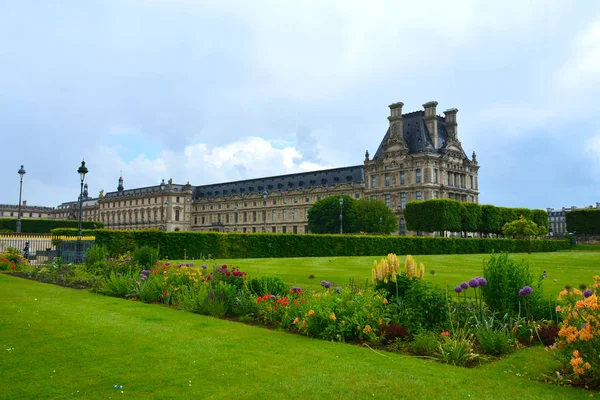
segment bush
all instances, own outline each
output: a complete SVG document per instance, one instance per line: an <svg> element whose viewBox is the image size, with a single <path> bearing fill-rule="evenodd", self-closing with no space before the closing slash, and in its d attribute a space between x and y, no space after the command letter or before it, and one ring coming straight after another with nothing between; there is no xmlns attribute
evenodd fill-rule
<svg viewBox="0 0 600 400"><path fill-rule="evenodd" d="M288 290L288 286L280 277L272 276L263 276L250 279L248 286L251 292L258 297L272 294L276 296L287 294Z"/></svg>
<svg viewBox="0 0 600 400"><path fill-rule="evenodd" d="M395 323L391 323L382 327L381 326L379 333L384 339L385 343L392 343L398 340L407 340L410 336L408 329L406 326Z"/></svg>
<svg viewBox="0 0 600 400"><path fill-rule="evenodd" d="M534 279L529 267L528 262L524 260L517 262L509 258L507 253L493 254L488 259L484 261L483 274L487 281L487 285L481 288L481 292L486 303L492 312L497 312L502 315L508 312L520 313L521 307L521 298L518 292L526 286L534 287ZM538 295L535 290L530 301Z"/></svg>
<svg viewBox="0 0 600 400"><path fill-rule="evenodd" d="M421 281L413 279L410 287L401 299L398 319L402 323L409 327L409 331L414 332L421 329L442 331L446 328L448 317L448 301L446 297L444 289L429 282Z"/></svg>
<svg viewBox="0 0 600 400"><path fill-rule="evenodd" d="M391 253L400 254L470 254L500 252L527 252L530 246L533 252L562 250L570 247L567 240L533 240L528 244L518 240L506 239L455 238L437 237L410 237L390 236L286 234L254 234L203 232L183 232L141 231L135 230L117 231L103 230L86 230L83 234L95 236L97 245L105 245L111 257L133 251L136 247L147 246L160 249L160 258L183 259L185 248L188 258L196 258L204 254L210 254L215 258L313 257L339 256L384 255ZM55 229L52 234L72 236L77 234L77 229Z"/></svg>
<svg viewBox="0 0 600 400"><path fill-rule="evenodd" d="M436 333L427 331L423 331L413 336L414 340L410 344L410 350L412 354L419 356L434 357L438 350L440 343L441 336Z"/></svg>
<svg viewBox="0 0 600 400"><path fill-rule="evenodd" d="M108 275L105 281L103 292L105 295L115 297L125 297L133 295L136 291L136 285L133 273L129 272L123 274L118 272L111 271Z"/></svg>
<svg viewBox="0 0 600 400"><path fill-rule="evenodd" d="M580 209L567 212L565 217L567 226L567 231L581 235L600 235L600 210L596 209Z"/></svg>
<svg viewBox="0 0 600 400"><path fill-rule="evenodd" d="M53 229L62 228L72 228L77 230L78 226L78 221L74 220L62 220L40 219L35 219L21 218L21 233L50 233ZM0 218L0 231L12 232L16 232L17 218ZM99 229L104 227L103 223L96 221L82 221L82 225L84 229Z"/></svg>
<svg viewBox="0 0 600 400"><path fill-rule="evenodd" d="M511 346L513 342L510 333L503 330L498 330L490 328L482 328L475 334L480 348L483 353L494 356L499 356L508 353L512 348Z"/></svg>
<svg viewBox="0 0 600 400"><path fill-rule="evenodd" d="M159 254L159 250L149 246L141 246L134 250L132 258L134 262L135 262L145 269L148 269L153 267L159 259L158 254Z"/></svg>
<svg viewBox="0 0 600 400"><path fill-rule="evenodd" d="M4 252L0 253L0 271L22 271L28 263L26 259L22 256L19 250L15 248L7 248Z"/></svg>
<svg viewBox="0 0 600 400"><path fill-rule="evenodd" d="M108 257L108 253L105 246L99 245L95 245L86 251L85 265L86 271L92 274L97 275L101 273L101 271L105 269L107 262Z"/></svg>

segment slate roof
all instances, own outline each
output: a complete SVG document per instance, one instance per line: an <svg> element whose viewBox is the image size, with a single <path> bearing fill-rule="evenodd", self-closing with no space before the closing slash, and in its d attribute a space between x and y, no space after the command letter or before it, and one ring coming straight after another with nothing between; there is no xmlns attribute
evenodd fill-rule
<svg viewBox="0 0 600 400"><path fill-rule="evenodd" d="M222 196L241 195L246 195L254 193L261 194L266 190L269 192L296 189L308 189L312 187L318 187L329 186L346 183L349 184L359 184L364 182L364 170L362 165L354 166L332 169L276 176L224 183L205 185L195 187L193 194L193 200Z"/></svg>
<svg viewBox="0 0 600 400"><path fill-rule="evenodd" d="M105 197L110 198L115 197L119 197L133 195L137 195L156 192L160 192L160 185L153 186L140 188L138 188L119 191L109 192L105 194ZM172 184L172 188L169 190L179 191L183 191L185 185L177 184Z"/></svg>
<svg viewBox="0 0 600 400"><path fill-rule="evenodd" d="M403 137L409 149L409 154L414 154L423 152L427 149L431 152L440 152L446 142L448 137L445 122L445 117L437 116L438 138L438 148L434 148L430 133L428 132L425 120L425 111L416 111L407 114L403 114ZM384 147L387 142L390 135L389 127L375 154L372 159L381 159L383 156ZM467 158L466 153L463 157Z"/></svg>

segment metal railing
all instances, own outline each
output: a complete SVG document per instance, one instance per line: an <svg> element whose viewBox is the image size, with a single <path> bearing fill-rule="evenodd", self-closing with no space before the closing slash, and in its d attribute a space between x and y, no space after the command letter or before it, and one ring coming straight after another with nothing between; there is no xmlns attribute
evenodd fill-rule
<svg viewBox="0 0 600 400"><path fill-rule="evenodd" d="M61 262L84 263L86 251L94 245L95 241L95 237L91 236L57 236L45 234L30 234L32 233L14 234L0 234L0 253L10 248L14 248L18 250L22 256L26 258L30 264L37 265L52 261L56 258L61 257Z"/></svg>

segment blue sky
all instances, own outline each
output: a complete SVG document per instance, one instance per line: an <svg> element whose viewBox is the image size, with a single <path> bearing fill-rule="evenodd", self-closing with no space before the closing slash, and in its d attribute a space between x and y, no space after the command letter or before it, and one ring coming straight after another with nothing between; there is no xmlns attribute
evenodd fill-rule
<svg viewBox="0 0 600 400"><path fill-rule="evenodd" d="M539 208L595 204L600 198L600 2L518 1L489 2L477 1L304 1L300 2L159 0L77 1L24 1L0 2L0 133L4 151L0 162L0 203L17 204L19 187L18 166L26 165L22 198L32 204L53 206L76 199L80 191L77 169L84 158L90 170L87 180L92 194L115 190L121 170L127 188L158 184L162 178L197 185L309 170L362 164L367 148L373 155L387 128L388 104L403 100L405 112L420 110L426 101L438 100L438 111L458 107L459 138L468 155L475 150L481 167L479 179L482 203Z"/></svg>

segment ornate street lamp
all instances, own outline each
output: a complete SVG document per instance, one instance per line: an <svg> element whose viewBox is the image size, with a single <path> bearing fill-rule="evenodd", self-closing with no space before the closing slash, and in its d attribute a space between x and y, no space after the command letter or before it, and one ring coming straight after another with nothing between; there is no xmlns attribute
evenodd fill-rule
<svg viewBox="0 0 600 400"><path fill-rule="evenodd" d="M163 226L164 216L164 192L166 188L166 185L164 179L162 179L162 180L159 187L160 187L161 195L161 230L164 230L164 224Z"/></svg>
<svg viewBox="0 0 600 400"><path fill-rule="evenodd" d="M82 161L81 165L77 171L80 175L80 181L81 185L79 201L79 217L78 232L78 236L81 237L82 235L82 215L83 193L83 188L85 176L88 172L88 170L86 166L85 165L85 161Z"/></svg>
<svg viewBox="0 0 600 400"><path fill-rule="evenodd" d="M22 199L21 201L22 192L22 188L23 176L24 176L26 172L23 165L21 165L21 167L18 171L19 176L20 174L20 189L19 194L18 213L16 229L16 233L21 233L21 205Z"/></svg>
<svg viewBox="0 0 600 400"><path fill-rule="evenodd" d="M263 195L263 200L264 198L263 205L265 208L263 211L263 232L266 233L266 199L268 195L268 191L266 190L264 190Z"/></svg>
<svg viewBox="0 0 600 400"><path fill-rule="evenodd" d="M342 197L339 198L340 208L340 234L343 234L343 213L342 215L343 205L344 201Z"/></svg>

